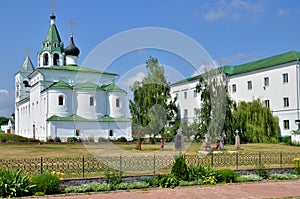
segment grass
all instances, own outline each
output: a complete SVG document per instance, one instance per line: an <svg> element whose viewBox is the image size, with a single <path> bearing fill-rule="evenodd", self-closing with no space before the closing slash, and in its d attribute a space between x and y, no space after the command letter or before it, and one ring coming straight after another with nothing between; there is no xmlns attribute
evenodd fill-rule
<svg viewBox="0 0 300 199"><path fill-rule="evenodd" d="M200 143L194 143L190 145L186 144L185 149L186 150L180 151L175 150L174 144L166 144L164 150L157 150L160 144L142 144L142 151L134 149L135 143L125 144L102 143L98 144L41 144L37 143L33 144L7 144L3 143L5 144L0 144L0 155L1 159L8 159L13 158L20 159L24 158L57 157L79 157L93 155L119 156L122 155L128 156L135 155L150 155L154 154L163 155L173 155L182 152L186 154L193 155L197 154L201 147ZM283 144L242 144L239 153L250 153L267 152L271 153L280 152L300 152L300 147L287 145ZM235 145L225 145L224 152L231 151L235 149Z"/></svg>

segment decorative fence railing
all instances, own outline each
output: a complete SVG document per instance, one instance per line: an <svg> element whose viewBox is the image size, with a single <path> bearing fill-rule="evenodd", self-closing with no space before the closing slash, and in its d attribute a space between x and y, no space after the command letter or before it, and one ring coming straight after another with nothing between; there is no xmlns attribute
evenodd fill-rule
<svg viewBox="0 0 300 199"><path fill-rule="evenodd" d="M141 174L160 173L169 170L177 157L173 155L139 155L125 156L119 155L121 156L101 156L97 157L91 156L63 158L43 158L45 157L30 159L0 159L0 167L8 168L21 169L25 172L31 175L36 175L41 173L62 172L67 178L72 177L91 177L102 176L107 168L113 168L128 174L140 173ZM293 158L300 157L300 153L249 153L245 154L233 153L216 153L218 154L211 153L207 155L184 155L185 158L188 165L200 164L204 166L209 166L215 168L247 169L253 169L259 165L263 165L267 168L290 168L294 166Z"/></svg>

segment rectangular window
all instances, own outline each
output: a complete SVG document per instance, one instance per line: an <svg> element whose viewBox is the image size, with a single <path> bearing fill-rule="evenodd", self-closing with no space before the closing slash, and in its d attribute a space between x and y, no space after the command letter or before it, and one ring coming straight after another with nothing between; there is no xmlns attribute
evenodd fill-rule
<svg viewBox="0 0 300 199"><path fill-rule="evenodd" d="M283 120L283 125L284 129L288 130L289 128L290 130L289 121L290 120Z"/></svg>
<svg viewBox="0 0 300 199"><path fill-rule="evenodd" d="M265 107L271 108L270 107L270 100L266 100L264 101L265 103Z"/></svg>
<svg viewBox="0 0 300 199"><path fill-rule="evenodd" d="M247 82L248 90L252 90L252 81L249 81Z"/></svg>
<svg viewBox="0 0 300 199"><path fill-rule="evenodd" d="M119 108L120 106L120 101L118 97L116 100L116 107Z"/></svg>
<svg viewBox="0 0 300 199"><path fill-rule="evenodd" d="M288 97L284 97L283 99L284 103L284 107L289 107L289 98Z"/></svg>
<svg viewBox="0 0 300 199"><path fill-rule="evenodd" d="M58 99L58 105L60 105L60 106L64 105L64 97L63 96L59 96Z"/></svg>
<svg viewBox="0 0 300 199"><path fill-rule="evenodd" d="M197 92L195 88L194 93L194 98L198 97L197 96Z"/></svg>
<svg viewBox="0 0 300 199"><path fill-rule="evenodd" d="M264 86L267 87L269 86L269 77L264 77Z"/></svg>
<svg viewBox="0 0 300 199"><path fill-rule="evenodd" d="M184 99L187 99L187 92L184 92Z"/></svg>
<svg viewBox="0 0 300 199"><path fill-rule="evenodd" d="M186 109L184 109L184 118L187 119L188 117L188 110Z"/></svg>
<svg viewBox="0 0 300 199"><path fill-rule="evenodd" d="M94 106L94 97L90 97L90 106Z"/></svg>
<svg viewBox="0 0 300 199"><path fill-rule="evenodd" d="M288 73L284 73L283 76L283 83L288 83Z"/></svg>
<svg viewBox="0 0 300 199"><path fill-rule="evenodd" d="M236 88L236 84L233 84L232 87L232 92L235 93L237 89Z"/></svg>

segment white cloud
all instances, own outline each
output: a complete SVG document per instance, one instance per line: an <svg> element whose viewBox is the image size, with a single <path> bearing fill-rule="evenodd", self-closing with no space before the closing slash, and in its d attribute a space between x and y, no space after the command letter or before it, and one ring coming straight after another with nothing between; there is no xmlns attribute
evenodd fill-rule
<svg viewBox="0 0 300 199"><path fill-rule="evenodd" d="M139 81L140 83L145 76L146 76L144 72L139 72L135 74L134 75L134 76L123 78L121 79L119 83L120 87L127 89L129 89L131 85L132 86L135 83L133 82Z"/></svg>
<svg viewBox="0 0 300 199"><path fill-rule="evenodd" d="M8 90L0 89L0 94L9 94L9 91Z"/></svg>
<svg viewBox="0 0 300 199"><path fill-rule="evenodd" d="M250 15L255 16L258 12L262 12L264 7L263 3L259 2L254 2L242 0L232 0L230 1L220 0L218 1L212 1L204 6L203 7L202 12L203 10L203 18L207 21L213 21L224 18L236 19L240 19L244 17L246 14L249 19L248 15Z"/></svg>
<svg viewBox="0 0 300 199"><path fill-rule="evenodd" d="M219 9L217 10L212 10L205 14L204 13L204 18L208 21L213 21L223 17L227 15L224 10Z"/></svg>
<svg viewBox="0 0 300 199"><path fill-rule="evenodd" d="M284 9L280 8L277 13L279 16L286 16L288 13L288 11Z"/></svg>

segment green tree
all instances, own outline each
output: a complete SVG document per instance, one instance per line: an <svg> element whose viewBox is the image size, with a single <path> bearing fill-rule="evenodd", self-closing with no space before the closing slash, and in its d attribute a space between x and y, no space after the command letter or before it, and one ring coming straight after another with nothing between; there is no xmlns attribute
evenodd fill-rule
<svg viewBox="0 0 300 199"><path fill-rule="evenodd" d="M232 110L234 106L233 102L230 98L228 92L226 77L221 67L217 69L213 69L204 73L204 74L200 76L199 83L197 84L196 91L200 93L201 107L200 109L198 123L199 121L199 130L196 135L196 139L203 138L205 134L208 135L208 142L212 144L216 142L216 138L223 133L225 133L228 140L231 144L234 131L233 123Z"/></svg>
<svg viewBox="0 0 300 199"><path fill-rule="evenodd" d="M4 124L7 124L9 120L8 118L4 117L1 116L0 119L0 126Z"/></svg>
<svg viewBox="0 0 300 199"><path fill-rule="evenodd" d="M135 82L130 89L133 93L133 99L129 101L129 106L132 117L133 125L133 135L138 135L140 137L146 134L151 135L155 135L160 134L164 137L165 128L167 124L172 123L177 124L176 115L178 110L175 104L176 99L171 99L169 82L168 83L164 73L164 67L158 63L157 59L150 56L146 63L147 74L141 82Z"/></svg>
<svg viewBox="0 0 300 199"><path fill-rule="evenodd" d="M233 112L233 116L235 121L236 127L239 131L243 142L257 143L276 142L278 141L279 131L279 127L278 118L273 116L272 113L268 107L264 107L260 100L257 99L251 102L240 102L239 104Z"/></svg>

